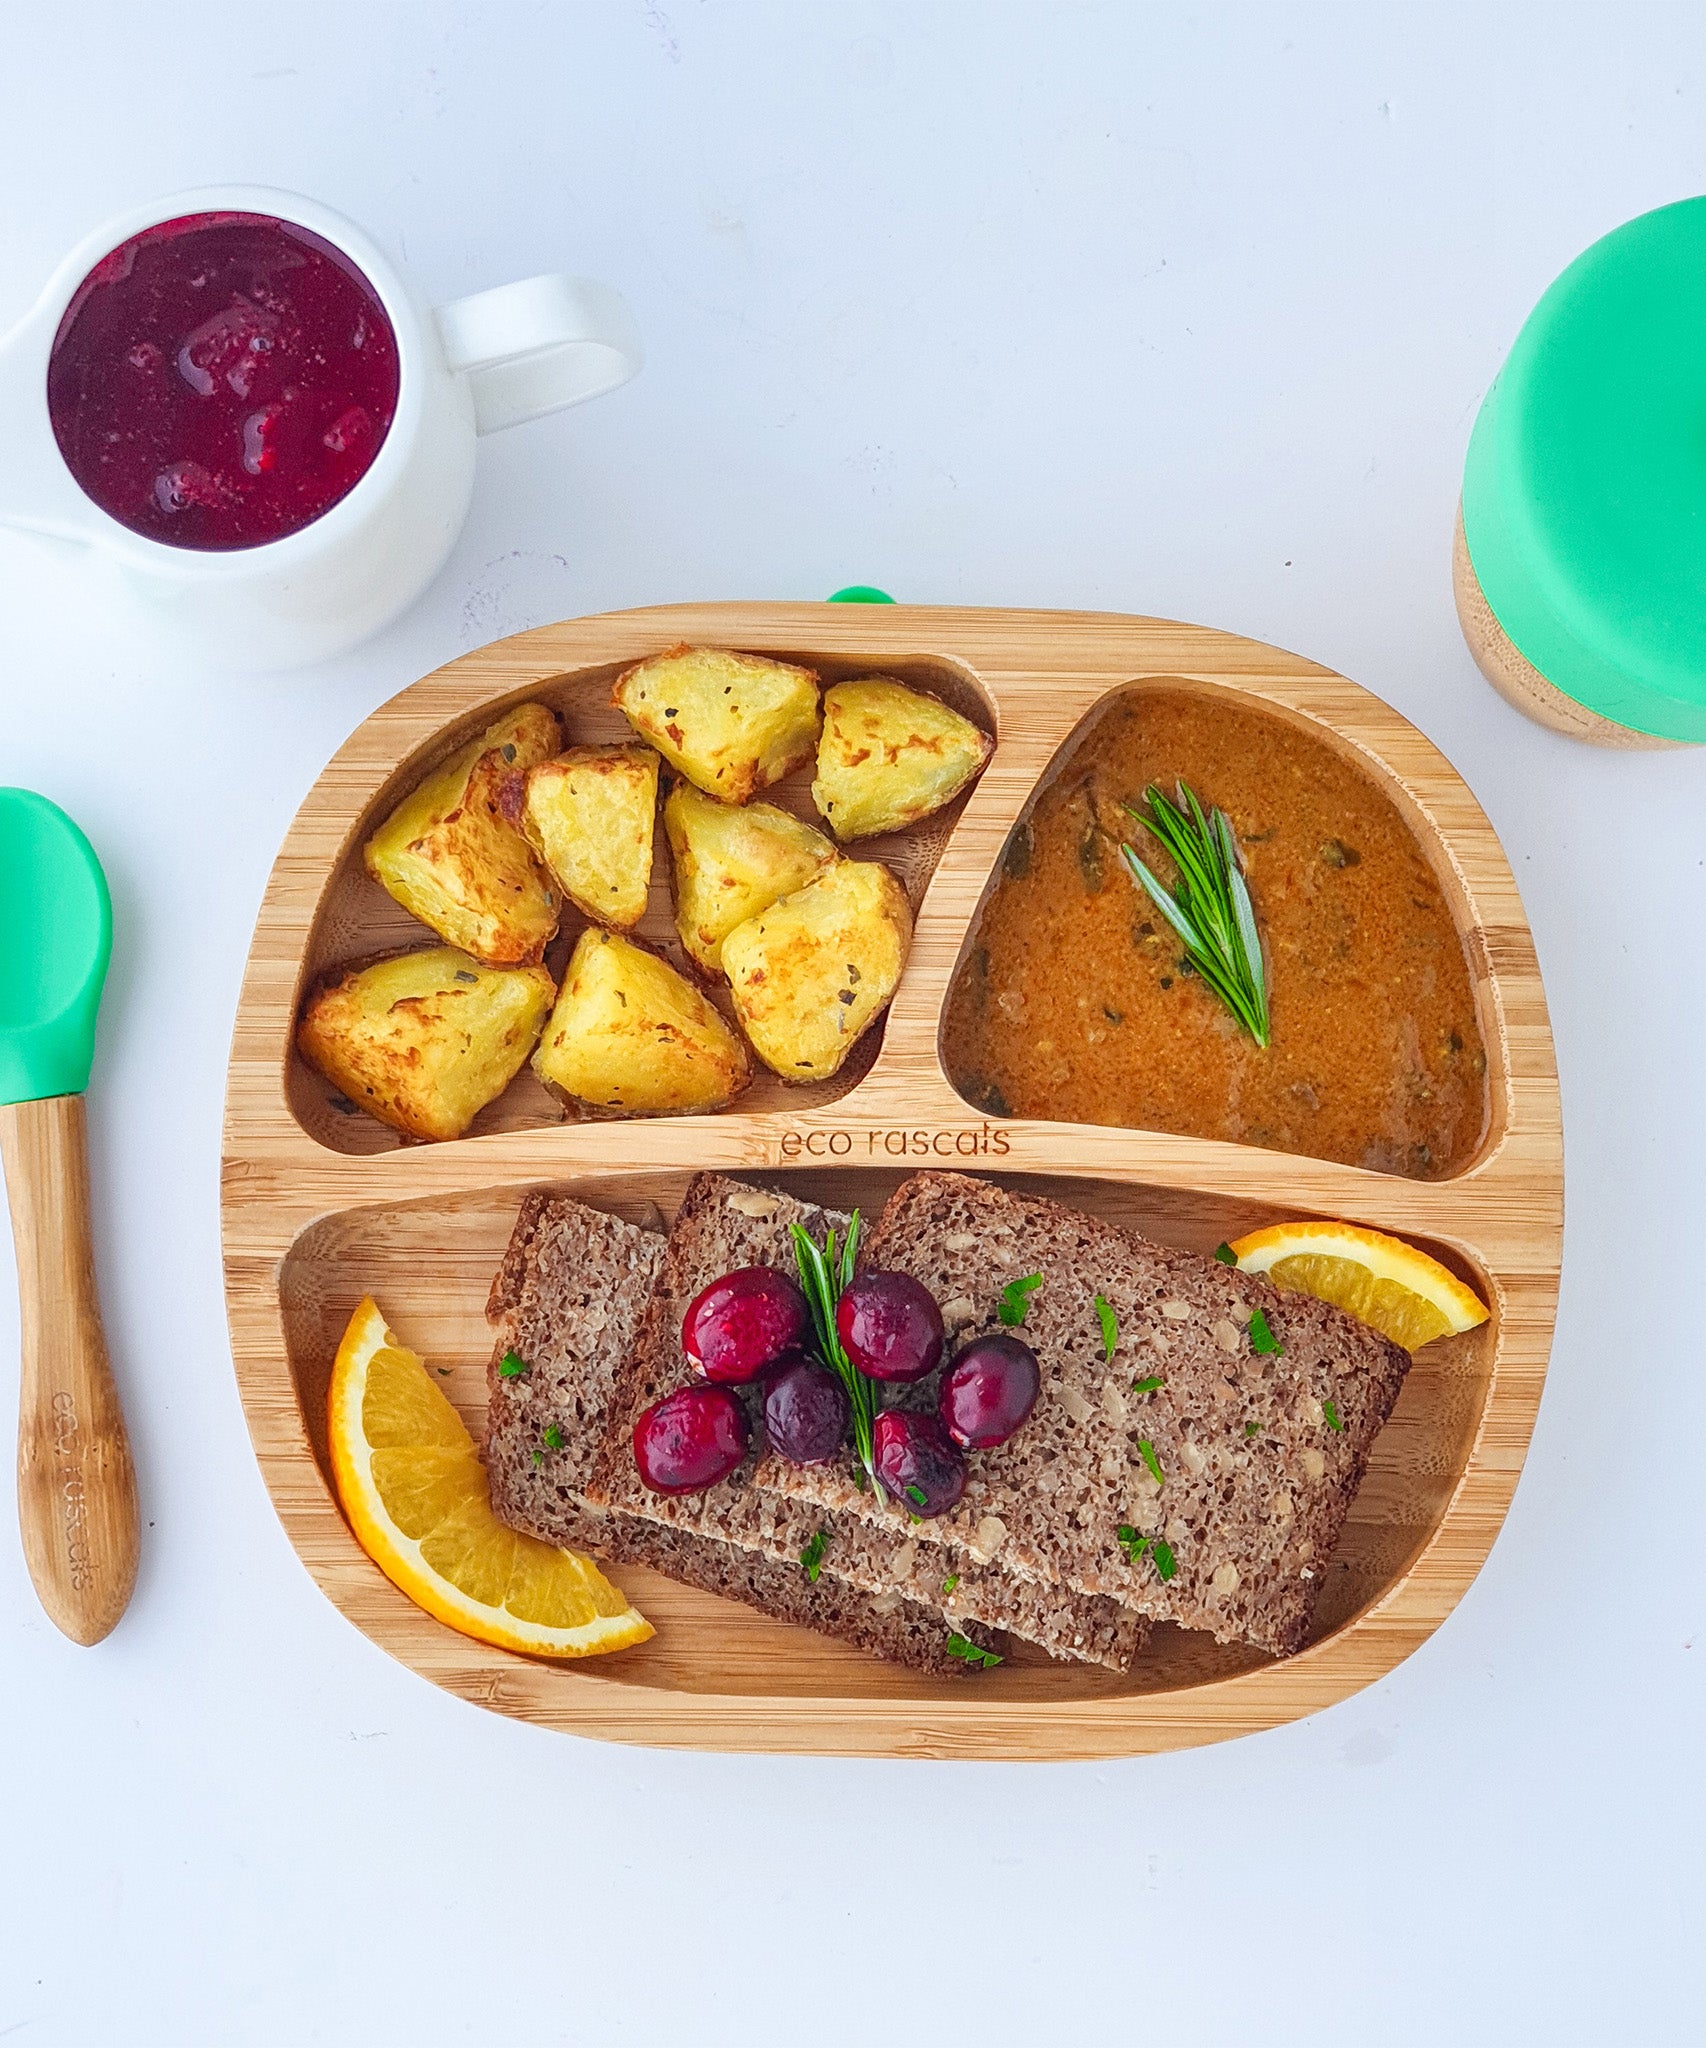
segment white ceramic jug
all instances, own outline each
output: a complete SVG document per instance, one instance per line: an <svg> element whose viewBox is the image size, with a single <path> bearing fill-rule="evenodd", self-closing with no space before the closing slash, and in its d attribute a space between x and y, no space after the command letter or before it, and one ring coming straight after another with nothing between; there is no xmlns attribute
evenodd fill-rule
<svg viewBox="0 0 1706 2048"><path fill-rule="evenodd" d="M289 668L347 650L386 624L416 597L444 563L465 519L472 492L476 437L597 396L632 378L643 361L633 322L621 297L604 285L556 274L535 277L431 308L359 227L308 198L262 187L220 186L184 192L132 208L91 233L65 257L32 309L0 343L0 522L110 553L136 595L177 641L226 666L263 669ZM400 372L393 421L369 468L343 497L311 522L275 540L219 552L172 546L129 530L84 494L61 455L48 413L47 366L60 323L80 284L101 258L150 225L206 213L249 213L301 226L341 250L370 283L393 326Z"/></svg>

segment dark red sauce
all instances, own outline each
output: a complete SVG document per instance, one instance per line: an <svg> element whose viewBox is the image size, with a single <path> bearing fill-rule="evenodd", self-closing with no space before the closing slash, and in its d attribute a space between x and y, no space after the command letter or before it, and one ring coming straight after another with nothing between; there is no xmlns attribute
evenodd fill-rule
<svg viewBox="0 0 1706 2048"><path fill-rule="evenodd" d="M400 383L394 331L371 284L339 250L302 227L265 216L212 212L153 225L111 252L84 278L61 323L50 358L47 401L58 446L81 488L111 516L139 535L198 551L240 549L280 538L309 524L345 496L371 465L393 419Z"/></svg>

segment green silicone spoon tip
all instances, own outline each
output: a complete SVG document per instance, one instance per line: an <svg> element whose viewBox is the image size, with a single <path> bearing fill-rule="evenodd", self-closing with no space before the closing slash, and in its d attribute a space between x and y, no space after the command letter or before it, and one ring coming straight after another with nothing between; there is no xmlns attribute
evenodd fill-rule
<svg viewBox="0 0 1706 2048"><path fill-rule="evenodd" d="M111 905L105 877L90 843L75 823L57 806L31 791L0 787L0 1105L80 1093L87 1087L93 1053L97 1010L110 955Z"/></svg>

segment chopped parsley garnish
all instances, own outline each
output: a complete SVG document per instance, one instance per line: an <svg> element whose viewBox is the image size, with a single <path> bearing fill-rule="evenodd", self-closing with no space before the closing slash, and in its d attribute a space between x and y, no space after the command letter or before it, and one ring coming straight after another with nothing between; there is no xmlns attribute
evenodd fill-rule
<svg viewBox="0 0 1706 2048"><path fill-rule="evenodd" d="M1232 1250L1228 1243L1222 1242L1214 1250L1213 1257L1222 1264L1235 1267L1238 1263L1237 1256Z"/></svg>
<svg viewBox="0 0 1706 2048"><path fill-rule="evenodd" d="M1039 1272L1008 1283L1004 1289L997 1307L998 1320L1006 1327L1018 1327L1023 1325L1028 1309L1030 1294L1041 1286L1043 1277Z"/></svg>
<svg viewBox="0 0 1706 2048"><path fill-rule="evenodd" d="M945 1597L952 1594L959 1584L961 1575L956 1573L948 1576L942 1584L942 1595Z"/></svg>
<svg viewBox="0 0 1706 2048"><path fill-rule="evenodd" d="M445 1377L450 1376L451 1368L435 1368L438 1376Z"/></svg>
<svg viewBox="0 0 1706 2048"><path fill-rule="evenodd" d="M828 1540L826 1531L820 1528L811 1538L800 1554L800 1562L809 1581L815 1584L818 1579Z"/></svg>
<svg viewBox="0 0 1706 2048"><path fill-rule="evenodd" d="M453 977L457 983L469 985L477 985L479 977L476 973L466 970L456 970Z"/></svg>
<svg viewBox="0 0 1706 2048"><path fill-rule="evenodd" d="M1149 1394L1160 1390L1165 1384L1164 1378L1158 1374L1132 1381L1131 1391L1136 1394Z"/></svg>
<svg viewBox="0 0 1706 2048"><path fill-rule="evenodd" d="M543 1433L543 1441L546 1448L553 1451L562 1449L566 1441L559 1426L553 1423L547 1425Z"/></svg>
<svg viewBox="0 0 1706 2048"><path fill-rule="evenodd" d="M531 1454L533 1464L535 1468L543 1467L544 1459L543 1454L538 1448L534 1448Z"/></svg>
<svg viewBox="0 0 1706 2048"><path fill-rule="evenodd" d="M1164 1485L1164 1476L1159 1460L1152 1442L1146 1438L1140 1438L1137 1446L1139 1454L1158 1487Z"/></svg>
<svg viewBox="0 0 1706 2048"><path fill-rule="evenodd" d="M513 1349L506 1353L499 1362L498 1371L500 1379L510 1379L530 1373L530 1368Z"/></svg>
<svg viewBox="0 0 1706 2048"><path fill-rule="evenodd" d="M1264 1312L1259 1308L1252 1313L1248 1329L1253 1351L1258 1354L1281 1354L1285 1347L1271 1330Z"/></svg>
<svg viewBox="0 0 1706 2048"><path fill-rule="evenodd" d="M1129 1564L1136 1566L1146 1554L1150 1556L1161 1579L1168 1582L1175 1574L1177 1569L1174 1554L1169 1544L1160 1536L1145 1536L1130 1525L1120 1524L1116 1530L1117 1539L1124 1550Z"/></svg>
<svg viewBox="0 0 1706 2048"><path fill-rule="evenodd" d="M1244 1435L1247 1439L1255 1437L1261 1433L1261 1424L1247 1421L1244 1425Z"/></svg>
<svg viewBox="0 0 1706 2048"><path fill-rule="evenodd" d="M1344 1426L1333 1401L1329 1399L1323 1402L1323 1415L1328 1428L1336 1432L1341 1432Z"/></svg>
<svg viewBox="0 0 1706 2048"><path fill-rule="evenodd" d="M927 1494L923 1489L915 1484L909 1484L903 1489L908 1498L912 1500L917 1506L922 1507L927 1504Z"/></svg>
<svg viewBox="0 0 1706 2048"><path fill-rule="evenodd" d="M1000 1664L1003 1660L999 1654L982 1648L960 1633L954 1632L949 1634L946 1646L949 1654L973 1667L990 1668Z"/></svg>
<svg viewBox="0 0 1706 2048"><path fill-rule="evenodd" d="M1103 1295L1097 1294L1093 1301L1101 1330L1106 1360L1111 1362L1115 1354L1118 1337L1117 1317L1112 1306Z"/></svg>

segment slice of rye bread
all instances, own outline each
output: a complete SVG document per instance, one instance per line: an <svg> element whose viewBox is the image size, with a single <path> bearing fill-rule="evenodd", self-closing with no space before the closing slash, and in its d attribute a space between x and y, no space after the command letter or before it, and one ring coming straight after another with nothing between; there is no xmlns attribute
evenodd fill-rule
<svg viewBox="0 0 1706 2048"><path fill-rule="evenodd" d="M964 1677L973 1666L950 1652L942 1616L938 1608L895 1594L875 1595L822 1572L814 1584L795 1560L785 1564L732 1543L691 1534L624 1515L612 1515L605 1553L615 1563L643 1564L677 1580L844 1642L852 1648L937 1676ZM981 1649L1000 1653L1008 1644L1002 1633L970 1624L960 1632Z"/></svg>
<svg viewBox="0 0 1706 2048"><path fill-rule="evenodd" d="M1040 1272L1021 1333L1038 1355L1044 1386L1035 1412L1006 1445L974 1456L966 1500L954 1513L922 1527L951 1557L995 1554L1012 1571L1115 1597L1148 1615L1287 1655L1306 1640L1313 1600L1377 1434L1394 1404L1410 1361L1404 1350L1340 1310L1197 1254L1162 1247L1064 1206L953 1173L924 1172L897 1189L863 1245L860 1264L912 1273L942 1302L954 1347L1000 1328L996 1307L1008 1282ZM874 1512L857 1490L768 1459L758 1481L852 1516ZM1117 1535L1122 1524L1169 1545L1177 1574L1164 1582L1151 1552L1131 1560ZM1283 1350L1258 1354L1248 1328L1258 1308ZM1096 1298L1112 1309L1118 1334L1109 1360ZM1163 1476L1158 1487L1143 1450L1146 1444ZM929 1381L909 1397L934 1399Z"/></svg>
<svg viewBox="0 0 1706 2048"><path fill-rule="evenodd" d="M1147 1622L1116 1600L1019 1577L970 1552L949 1573L937 1548L917 1540L926 1525L902 1523L893 1509L876 1516L830 1511L808 1491L794 1498L753 1483L753 1462L705 1494L671 1498L649 1493L636 1478L631 1428L644 1408L693 1377L679 1340L686 1307L710 1280L742 1266L760 1264L795 1273L790 1224L801 1222L821 1243L826 1228L846 1229L845 1216L706 1172L690 1183L671 1232L657 1289L648 1307L637 1344L611 1395L605 1434L586 1493L593 1503L672 1528L722 1538L795 1567L800 1554L821 1530L825 1540L820 1571L879 1597L903 1596L940 1609L946 1626L968 1633L974 1625L1005 1631L1060 1657L1128 1670L1149 1632ZM863 1506L849 1480L840 1492ZM765 1467L796 1470L769 1456Z"/></svg>
<svg viewBox="0 0 1706 2048"><path fill-rule="evenodd" d="M616 1562L645 1564L687 1584L839 1639L858 1649L932 1673L964 1674L969 1666L949 1654L940 1612L905 1597L878 1598L822 1575L814 1585L793 1559L786 1565L731 1544L592 1508L581 1493L599 1440L614 1373L631 1348L663 1260L663 1237L568 1199L532 1194L525 1197L487 1303L497 1340L489 1373L487 1460L494 1509L507 1524L549 1542L595 1551ZM499 1364L513 1351L527 1369L504 1375ZM998 1647L992 1631L968 1630L982 1648ZM559 1449L546 1448L545 1431L554 1425L562 1440Z"/></svg>

